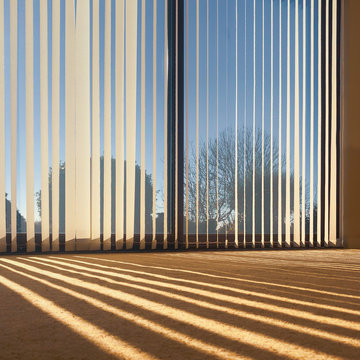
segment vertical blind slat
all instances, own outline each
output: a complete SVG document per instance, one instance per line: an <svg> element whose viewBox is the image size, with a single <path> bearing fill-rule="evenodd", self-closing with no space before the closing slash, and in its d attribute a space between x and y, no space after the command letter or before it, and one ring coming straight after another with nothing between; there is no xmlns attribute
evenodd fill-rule
<svg viewBox="0 0 360 360"><path fill-rule="evenodd" d="M264 4L264 0L262 2L262 96L261 94L262 102L262 124L261 128L262 134L261 165L262 169L261 174L261 197L262 195L261 202L261 247L264 248L265 246L265 201L264 197L265 187L264 180L265 182L264 173L264 142L265 120L265 38L264 40L265 34L265 25Z"/></svg>
<svg viewBox="0 0 360 360"><path fill-rule="evenodd" d="M4 27L4 1L0 0L0 173L5 175L5 68ZM0 252L6 252L6 225L5 180L5 176L0 176Z"/></svg>
<svg viewBox="0 0 360 360"><path fill-rule="evenodd" d="M270 106L271 106L270 111L271 127L270 132L271 132L270 137L270 246L273 247L274 245L274 229L273 225L274 219L274 183L273 174L274 170L273 165L273 156L274 158L273 150L273 134L274 112L274 48L273 50L274 44L274 0L271 0L271 61L271 78L270 83L271 81L270 87L271 85Z"/></svg>
<svg viewBox="0 0 360 360"><path fill-rule="evenodd" d="M100 250L100 101L99 56L99 0L93 0L93 10L92 49L92 102L91 117L92 121L91 128L91 145L91 208L91 239L89 248L92 250Z"/></svg>
<svg viewBox="0 0 360 360"><path fill-rule="evenodd" d="M145 87L146 75L145 77L146 65L146 53L145 55L146 47L145 31L146 27L146 13L145 15L146 8L146 4L145 0L142 0L141 25L141 167L140 190L140 249L145 249L145 163L146 165L145 156L145 144L146 140L145 131L145 95L146 97Z"/></svg>
<svg viewBox="0 0 360 360"><path fill-rule="evenodd" d="M247 221L246 214L247 216L246 209L246 203L247 205L246 196L246 153L247 145L246 147L247 141L247 104L247 0L244 5L245 7L244 12L245 16L244 25L244 45L245 49L244 54L245 58L244 59L244 119L243 142L243 171L244 175L243 194L243 206L244 210L243 223L243 247L246 248L246 227ZM218 91L217 94L218 96Z"/></svg>
<svg viewBox="0 0 360 360"><path fill-rule="evenodd" d="M291 235L291 228L290 211L291 213L290 204L291 206L290 193L291 190L290 185L291 185L290 180L291 175L290 172L290 125L291 121L290 102L290 91L291 93L290 84L290 0L288 0L287 3L287 55L286 57L287 61L286 90L286 193L285 216L285 246L288 247L291 245L290 239Z"/></svg>
<svg viewBox="0 0 360 360"><path fill-rule="evenodd" d="M307 59L306 45L306 38L307 34L306 27L306 0L302 0L304 1L303 10L303 87L303 100L302 133L302 188L301 192L302 196L301 203L301 247L305 246L305 230L306 208L306 195L305 191L306 177L306 134L307 104L306 98L307 92L307 83L306 79L307 73L306 63Z"/></svg>
<svg viewBox="0 0 360 360"><path fill-rule="evenodd" d="M317 97L318 105L318 162L317 166L318 170L317 199L317 246L321 246L321 237L322 239L321 225L322 203L321 204L322 188L322 180L321 176L322 160L322 151L321 153L322 145L322 82L322 72L321 74L322 66L322 16L322 0L318 0L318 69L318 99Z"/></svg>
<svg viewBox="0 0 360 360"><path fill-rule="evenodd" d="M256 163L255 155L256 127L256 0L254 0L253 5L253 130L252 142L253 140L252 149L252 245L255 249L255 240L256 228L255 223L256 219L255 212L256 211L255 206L255 202L256 198L255 194L256 186L255 182L256 180L256 171L255 167Z"/></svg>
<svg viewBox="0 0 360 360"><path fill-rule="evenodd" d="M329 242L331 246L337 246L337 216L336 212L337 204L337 0L332 0L332 53L331 76L332 81L331 90L331 153L330 176L330 208L329 237Z"/></svg>
<svg viewBox="0 0 360 360"><path fill-rule="evenodd" d="M27 1L25 5L25 23L26 29L25 33L26 41L26 204L27 226L27 252L31 252L35 251L35 239L34 216L34 106L33 108L34 98L33 94L34 90L33 67L33 1Z"/></svg>
<svg viewBox="0 0 360 360"><path fill-rule="evenodd" d="M186 175L185 180L185 214L185 248L187 249L189 245L189 0L187 0L186 5L186 135L185 133L186 140L185 153L186 151L185 158Z"/></svg>
<svg viewBox="0 0 360 360"><path fill-rule="evenodd" d="M59 156L59 122L60 100L60 0L53 0L52 7L52 251L59 251L59 173L60 169Z"/></svg>
<svg viewBox="0 0 360 360"><path fill-rule="evenodd" d="M156 249L156 174L157 172L156 163L157 143L156 145L157 137L157 76L157 68L156 64L157 56L157 31L156 33L157 25L157 0L153 0L153 183L152 204L152 208L153 214L152 218L153 226L152 233L153 231L152 242L152 249Z"/></svg>
<svg viewBox="0 0 360 360"><path fill-rule="evenodd" d="M115 108L116 116L116 194L116 208L115 212L116 216L115 225L115 231L116 249L122 249L124 241L124 0L116 1L116 44L115 46L116 56L115 60L116 64L115 72L116 100Z"/></svg>
<svg viewBox="0 0 360 360"><path fill-rule="evenodd" d="M300 246L300 193L299 186L300 182L299 169L299 119L300 111L299 104L300 100L299 87L299 71L300 73L299 64L299 4L298 0L296 0L295 5L295 59L294 57L295 65L295 95L294 118L294 246Z"/></svg>
<svg viewBox="0 0 360 360"><path fill-rule="evenodd" d="M200 9L199 0L197 0L196 7L196 248L200 247L199 246L199 108L200 86L200 62L199 55L200 57L199 50L200 46L199 39L199 27Z"/></svg>
<svg viewBox="0 0 360 360"><path fill-rule="evenodd" d="M330 50L329 27L330 23L329 21L330 13L329 15L330 9L329 0L326 0L326 16L325 14L326 22L326 28L325 51L325 59L326 63L325 68L325 161L325 183L324 190L325 194L324 209L324 238L325 246L329 246L329 132L330 100L329 102L330 90L329 78L330 74L329 71L330 63L329 65L330 59L329 60Z"/></svg>
<svg viewBox="0 0 360 360"><path fill-rule="evenodd" d="M17 251L17 188L16 190L17 182L17 61L17 9L17 0L10 1L10 57L11 63L10 67L11 109L11 205L11 251L13 252Z"/></svg>
<svg viewBox="0 0 360 360"><path fill-rule="evenodd" d="M103 183L104 185L103 222L103 250L111 250L111 0L105 0L105 11L104 56L104 179Z"/></svg>
<svg viewBox="0 0 360 360"><path fill-rule="evenodd" d="M282 234L283 230L283 222L282 217L283 213L282 208L282 0L279 3L279 95L278 93L279 101L279 128L278 135L279 139L278 148L278 244L281 248L283 245L283 238Z"/></svg>
<svg viewBox="0 0 360 360"><path fill-rule="evenodd" d="M75 220L76 192L75 190L76 160L74 156L76 143L75 134L75 47L75 5L74 0L66 1L65 12L65 165L65 240L65 247L66 251L75 251Z"/></svg>
<svg viewBox="0 0 360 360"><path fill-rule="evenodd" d="M163 248L167 250L168 230L168 178L167 174L168 170L167 161L168 163L168 155L167 151L168 145L168 108L167 104L168 100L168 24L167 20L168 16L168 2L169 1L165 0L164 5L164 241ZM174 233L177 234L177 231Z"/></svg>
<svg viewBox="0 0 360 360"><path fill-rule="evenodd" d="M130 250L133 246L134 236L134 220L135 182L135 162L136 140L136 77L137 55L137 43L133 40L137 38L137 1L127 1L126 4L126 161L126 244L126 248Z"/></svg>
<svg viewBox="0 0 360 360"><path fill-rule="evenodd" d="M90 24L90 3L86 0L77 0L76 23L76 250L89 250L90 226L90 38L89 34Z"/></svg>
<svg viewBox="0 0 360 360"><path fill-rule="evenodd" d="M42 251L50 251L49 226L49 178L48 171L49 167L48 154L48 74L48 36L47 32L48 24L47 17L48 19L47 10L47 0L41 0L40 3L40 110L41 132L41 223L42 245Z"/></svg>
<svg viewBox="0 0 360 360"><path fill-rule="evenodd" d="M236 19L236 24L235 29L236 33L235 36L236 40L235 55L235 67L236 71L235 78L235 220L234 218L235 226L235 247L238 248L238 5L236 1L235 15ZM207 125L207 155L208 153L208 135L209 131ZM208 61L207 68L209 67L209 56L207 56ZM209 37L209 27L207 33ZM207 167L208 165L208 155L207 157ZM207 222L209 222L208 217L207 215ZM207 209L208 207L208 199L207 201ZM207 94L208 99L210 94ZM208 166L207 168L207 175L208 173Z"/></svg>
<svg viewBox="0 0 360 360"><path fill-rule="evenodd" d="M310 247L313 247L314 241L313 237L314 223L314 95L314 80L315 82L314 73L314 39L315 35L314 30L314 0L311 0L311 27L310 31L311 35L310 64L310 121L310 180L309 219L309 243Z"/></svg>

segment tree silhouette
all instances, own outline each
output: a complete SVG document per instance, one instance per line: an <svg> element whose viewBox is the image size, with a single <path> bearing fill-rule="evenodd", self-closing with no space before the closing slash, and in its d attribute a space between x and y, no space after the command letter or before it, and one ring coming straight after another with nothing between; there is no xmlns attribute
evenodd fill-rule
<svg viewBox="0 0 360 360"><path fill-rule="evenodd" d="M264 233L270 233L270 193L273 192L273 231L277 234L279 217L283 227L282 231L285 231L286 181L286 175L285 156L283 156L281 179L281 195L282 213L278 214L278 183L279 179L278 146L275 140L273 144L273 165L271 170L271 139L269 134L264 133L264 194L262 194L262 134L261 129L257 129L255 136L255 154L253 152L253 132L248 130L245 137L246 143L244 148L244 133L239 130L237 146L238 171L238 224L239 234L244 233L244 222L247 234L253 233L253 211L255 211L255 233L260 234L262 230L262 195L264 199ZM199 233L206 233L207 207L207 168L208 170L208 197L209 233L216 233L217 221L217 203L218 205L218 224L219 232L234 232L235 212L235 134L233 129L225 129L219 135L218 144L215 138L209 139L208 147L209 152L207 157L206 141L199 144L199 191L198 195ZM193 145L190 150L188 186L189 192L189 233L196 233L196 150ZM291 229L292 229L294 182L292 171L290 175ZM253 209L253 159L255 155L255 205ZM270 188L271 171L273 175L273 189ZM306 217L306 225L308 229L309 215L307 212ZM246 194L244 202L244 183L246 190ZM316 214L316 204L313 212Z"/></svg>

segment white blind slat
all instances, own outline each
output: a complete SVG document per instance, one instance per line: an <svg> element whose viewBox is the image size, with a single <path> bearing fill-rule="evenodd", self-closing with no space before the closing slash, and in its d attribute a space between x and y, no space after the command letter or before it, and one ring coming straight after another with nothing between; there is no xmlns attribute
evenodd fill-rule
<svg viewBox="0 0 360 360"><path fill-rule="evenodd" d="M4 1L0 0L0 173L5 175L5 75L4 32ZM0 176L0 252L6 252L6 216L5 193L5 176Z"/></svg>
<svg viewBox="0 0 360 360"><path fill-rule="evenodd" d="M27 1L25 5L25 22L26 30L25 34L26 40L26 198L27 232L27 252L35 252L35 239L34 216L34 106L34 94L33 57L33 1Z"/></svg>

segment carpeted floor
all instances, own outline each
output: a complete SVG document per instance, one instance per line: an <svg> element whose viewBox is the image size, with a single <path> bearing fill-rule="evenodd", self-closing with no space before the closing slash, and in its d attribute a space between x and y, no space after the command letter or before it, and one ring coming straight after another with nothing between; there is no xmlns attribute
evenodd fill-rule
<svg viewBox="0 0 360 360"><path fill-rule="evenodd" d="M217 359L248 358L260 360L271 359L360 359L360 250L281 250L277 251L217 251L146 253L118 253L21 256L0 256L0 359L132 359Z"/></svg>

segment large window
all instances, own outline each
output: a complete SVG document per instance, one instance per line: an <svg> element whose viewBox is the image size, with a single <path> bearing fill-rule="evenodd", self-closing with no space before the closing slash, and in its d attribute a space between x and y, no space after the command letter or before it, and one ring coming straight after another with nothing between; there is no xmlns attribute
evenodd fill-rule
<svg viewBox="0 0 360 360"><path fill-rule="evenodd" d="M308 246L339 245L337 208L339 116L339 28L340 0L0 0L0 251L115 249L185 247Z"/></svg>
<svg viewBox="0 0 360 360"><path fill-rule="evenodd" d="M184 227L186 246L212 245L223 246L306 246L337 244L338 163L337 158L339 104L338 95L339 16L340 2L336 0L195 0L186 0L184 25L185 31L185 125L184 136L186 141L184 190L185 194Z"/></svg>

